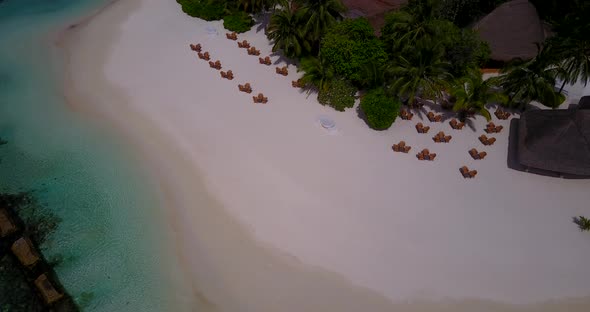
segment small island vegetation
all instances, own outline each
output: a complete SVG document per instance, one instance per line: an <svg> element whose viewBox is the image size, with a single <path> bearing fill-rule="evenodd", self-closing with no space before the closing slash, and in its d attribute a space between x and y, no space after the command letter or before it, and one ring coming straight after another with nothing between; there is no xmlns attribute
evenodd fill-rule
<svg viewBox="0 0 590 312"><path fill-rule="evenodd" d="M223 18L225 27L236 32L247 31L252 25L250 14L268 14L270 19L265 31L273 46L273 50L293 59L303 73L302 81L309 92L315 92L320 103L341 111L354 106L354 95L358 92L370 98L361 102L360 109L373 129L387 129L396 118L400 105L391 104L419 105L428 102L456 112L462 121L478 113L489 120L490 114L486 106L490 102L513 108L524 109L533 101L554 109L566 100L562 86L579 82L586 83L590 76L590 37L585 30L590 29L588 16L590 4L580 1L569 1L556 15L552 10L561 5L556 2L531 1L537 6L541 16L550 24L556 35L539 44L537 55L531 59L511 61L505 64L499 77L484 80L481 71L489 61L490 49L469 26L507 0L409 0L405 6L387 14L378 37L366 18L345 18L346 8L340 0L177 0L187 14L209 20ZM384 105L382 111L374 106ZM556 88L558 81L563 85Z"/></svg>

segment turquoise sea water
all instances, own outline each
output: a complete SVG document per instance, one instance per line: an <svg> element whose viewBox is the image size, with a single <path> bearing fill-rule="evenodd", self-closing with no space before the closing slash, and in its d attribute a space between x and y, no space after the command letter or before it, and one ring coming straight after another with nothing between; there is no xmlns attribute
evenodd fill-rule
<svg viewBox="0 0 590 312"><path fill-rule="evenodd" d="M63 219L57 230L42 247L48 259L63 259L55 269L65 287L85 311L175 311L174 288L179 275L173 268L175 261L166 243L169 239L162 217L163 213L158 208L157 197L147 177L138 169L133 154L121 139L84 116L68 110L62 96L61 73L64 69L62 55L49 39L48 33L105 4L106 0L4 0L0 5L0 138L9 142L0 147L0 192L30 191L46 210Z"/></svg>

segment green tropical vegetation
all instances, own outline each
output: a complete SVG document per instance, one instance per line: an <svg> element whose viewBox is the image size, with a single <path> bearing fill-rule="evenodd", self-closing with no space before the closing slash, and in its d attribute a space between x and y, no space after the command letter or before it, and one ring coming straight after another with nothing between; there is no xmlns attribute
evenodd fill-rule
<svg viewBox="0 0 590 312"><path fill-rule="evenodd" d="M347 108L353 108L355 101L355 95L357 90L350 82L345 79L335 79L324 89L320 89L318 93L318 101L323 105L327 105L332 107L338 111L343 111Z"/></svg>
<svg viewBox="0 0 590 312"><path fill-rule="evenodd" d="M183 12L191 16L203 19L209 21L222 19L226 14L227 6L227 2L223 1L207 0L176 0L181 5Z"/></svg>
<svg viewBox="0 0 590 312"><path fill-rule="evenodd" d="M573 217L573 222L578 226L581 231L590 231L590 219L587 218L583 216L579 216L577 217Z"/></svg>
<svg viewBox="0 0 590 312"><path fill-rule="evenodd" d="M360 108L365 117L367 124L372 128L376 130L384 130L389 128L393 123L397 117L402 103L397 99L386 94L382 88L378 88L370 90L361 97Z"/></svg>
<svg viewBox="0 0 590 312"><path fill-rule="evenodd" d="M311 50L311 46L309 42L306 38L304 30L301 23L302 20L301 15L293 5L289 5L274 13L271 17L267 30L267 36L273 43L273 52L276 52L280 50L288 57L297 58L308 54Z"/></svg>
<svg viewBox="0 0 590 312"><path fill-rule="evenodd" d="M226 15L223 19L224 23L223 24L225 29L239 33L247 32L254 25L254 21L250 15L245 12L236 11L229 15Z"/></svg>
<svg viewBox="0 0 590 312"><path fill-rule="evenodd" d="M456 80L450 87L449 92L453 105L452 109L459 114L459 118L462 122L468 117L477 113L483 116L489 121L491 118L491 114L486 107L487 104L492 102L502 104L507 101L506 97L502 94L493 90L494 87L493 80L483 80L480 71L473 71L468 74Z"/></svg>
<svg viewBox="0 0 590 312"><path fill-rule="evenodd" d="M562 73L563 69L556 64L555 55L549 47L540 48L537 56L528 61L516 60L506 66L501 72L503 75L493 79L501 87L508 97L507 106L512 107L517 107L523 109L532 101L536 101L550 108L556 108L565 100L564 96L555 90L557 79Z"/></svg>
<svg viewBox="0 0 590 312"><path fill-rule="evenodd" d="M317 57L308 57L302 60L300 66L300 70L303 70L304 73L301 80L305 85L313 87L320 92L328 90L330 85L335 77L334 71L331 65L326 60L322 54Z"/></svg>
<svg viewBox="0 0 590 312"><path fill-rule="evenodd" d="M309 92L316 92L320 103L341 111L354 105L355 95L359 90L366 95L361 100L361 109L367 118L367 123L377 130L389 127L397 115L401 103L412 105L428 102L434 105L440 104L455 111L461 120L478 114L490 120L490 113L485 106L491 102L513 108L524 109L533 101L554 109L565 101L564 86L578 82L587 83L590 78L590 21L587 17L590 13L590 3L582 0L531 0L543 18L552 25L555 36L539 44L539 54L531 59L514 60L506 64L497 78L483 80L480 69L487 65L491 53L487 44L468 26L507 0L410 0L403 8L387 13L378 37L366 18L347 19L343 17L347 10L340 0L177 0L187 14L209 20L223 18L225 27L236 32L246 31L252 26L251 14L263 12L270 15L265 31L273 46L273 52L281 53L299 63L299 70L304 72L301 81Z"/></svg>
<svg viewBox="0 0 590 312"><path fill-rule="evenodd" d="M426 100L431 99L436 101L442 98L443 92L452 76L450 74L448 70L449 64L444 58L444 51L441 46L427 40L423 40L418 42L414 53L405 55L401 54L395 59L391 63L387 71L392 78L387 83L388 89L404 99L408 104L413 105L422 99Z"/></svg>
<svg viewBox="0 0 590 312"><path fill-rule="evenodd" d="M321 43L321 53L333 67L336 73L342 76L356 84L361 84L366 78L362 69L371 65L378 67L382 67L387 63L388 56L382 46L382 44L375 35L373 29L366 18L358 18L345 20L326 31Z"/></svg>

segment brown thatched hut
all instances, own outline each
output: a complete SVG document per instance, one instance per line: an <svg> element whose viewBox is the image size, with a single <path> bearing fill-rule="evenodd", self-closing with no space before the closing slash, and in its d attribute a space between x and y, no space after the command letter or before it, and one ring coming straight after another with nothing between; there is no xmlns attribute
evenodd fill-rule
<svg viewBox="0 0 590 312"><path fill-rule="evenodd" d="M31 241L27 238L21 237L12 244L11 249L13 253L19 260L23 265L27 267L31 267L35 265L40 259L40 258L36 250Z"/></svg>
<svg viewBox="0 0 590 312"><path fill-rule="evenodd" d="M46 274L42 274L33 282L41 294L44 300L47 304L51 304L58 301L65 296L61 293L54 287L54 286L48 278Z"/></svg>
<svg viewBox="0 0 590 312"><path fill-rule="evenodd" d="M18 229L16 225L12 219L10 217L7 210L3 208L0 208L0 238L6 237L16 232Z"/></svg>
<svg viewBox="0 0 590 312"><path fill-rule="evenodd" d="M519 58L522 59L530 59L537 55L537 45L543 42L547 36L542 22L537 13L536 9L533 4L526 0L512 0L501 5L477 22L473 28L479 35L481 39L485 41L489 44L491 51L491 59L495 61L506 62Z"/></svg>

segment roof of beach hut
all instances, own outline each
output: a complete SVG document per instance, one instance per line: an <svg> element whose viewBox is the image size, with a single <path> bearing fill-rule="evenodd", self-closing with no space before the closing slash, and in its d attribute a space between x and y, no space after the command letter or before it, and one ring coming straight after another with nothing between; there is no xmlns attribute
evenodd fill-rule
<svg viewBox="0 0 590 312"><path fill-rule="evenodd" d="M582 109L556 110L547 110L542 109L525 111L521 116L518 129L518 160L522 165L569 175L582 176L590 176L590 110Z"/></svg>
<svg viewBox="0 0 590 312"><path fill-rule="evenodd" d="M501 5L477 22L473 28L479 34L480 38L488 43L491 50L491 59L498 61L508 61L519 58L524 59L530 59L537 55L538 50L537 45L543 42L546 39L544 27L533 4L526 0L512 0Z"/></svg>
<svg viewBox="0 0 590 312"><path fill-rule="evenodd" d="M10 217L7 210L3 208L0 208L0 237L5 237L17 231L17 227Z"/></svg>
<svg viewBox="0 0 590 312"><path fill-rule="evenodd" d="M42 274L34 281L35 285L43 297L46 303L51 304L61 299L64 295L57 290L54 286L49 279L46 274Z"/></svg>
<svg viewBox="0 0 590 312"><path fill-rule="evenodd" d="M31 241L27 238L21 237L12 244L11 249L14 254L24 266L32 266L40 260L40 258L33 245Z"/></svg>

